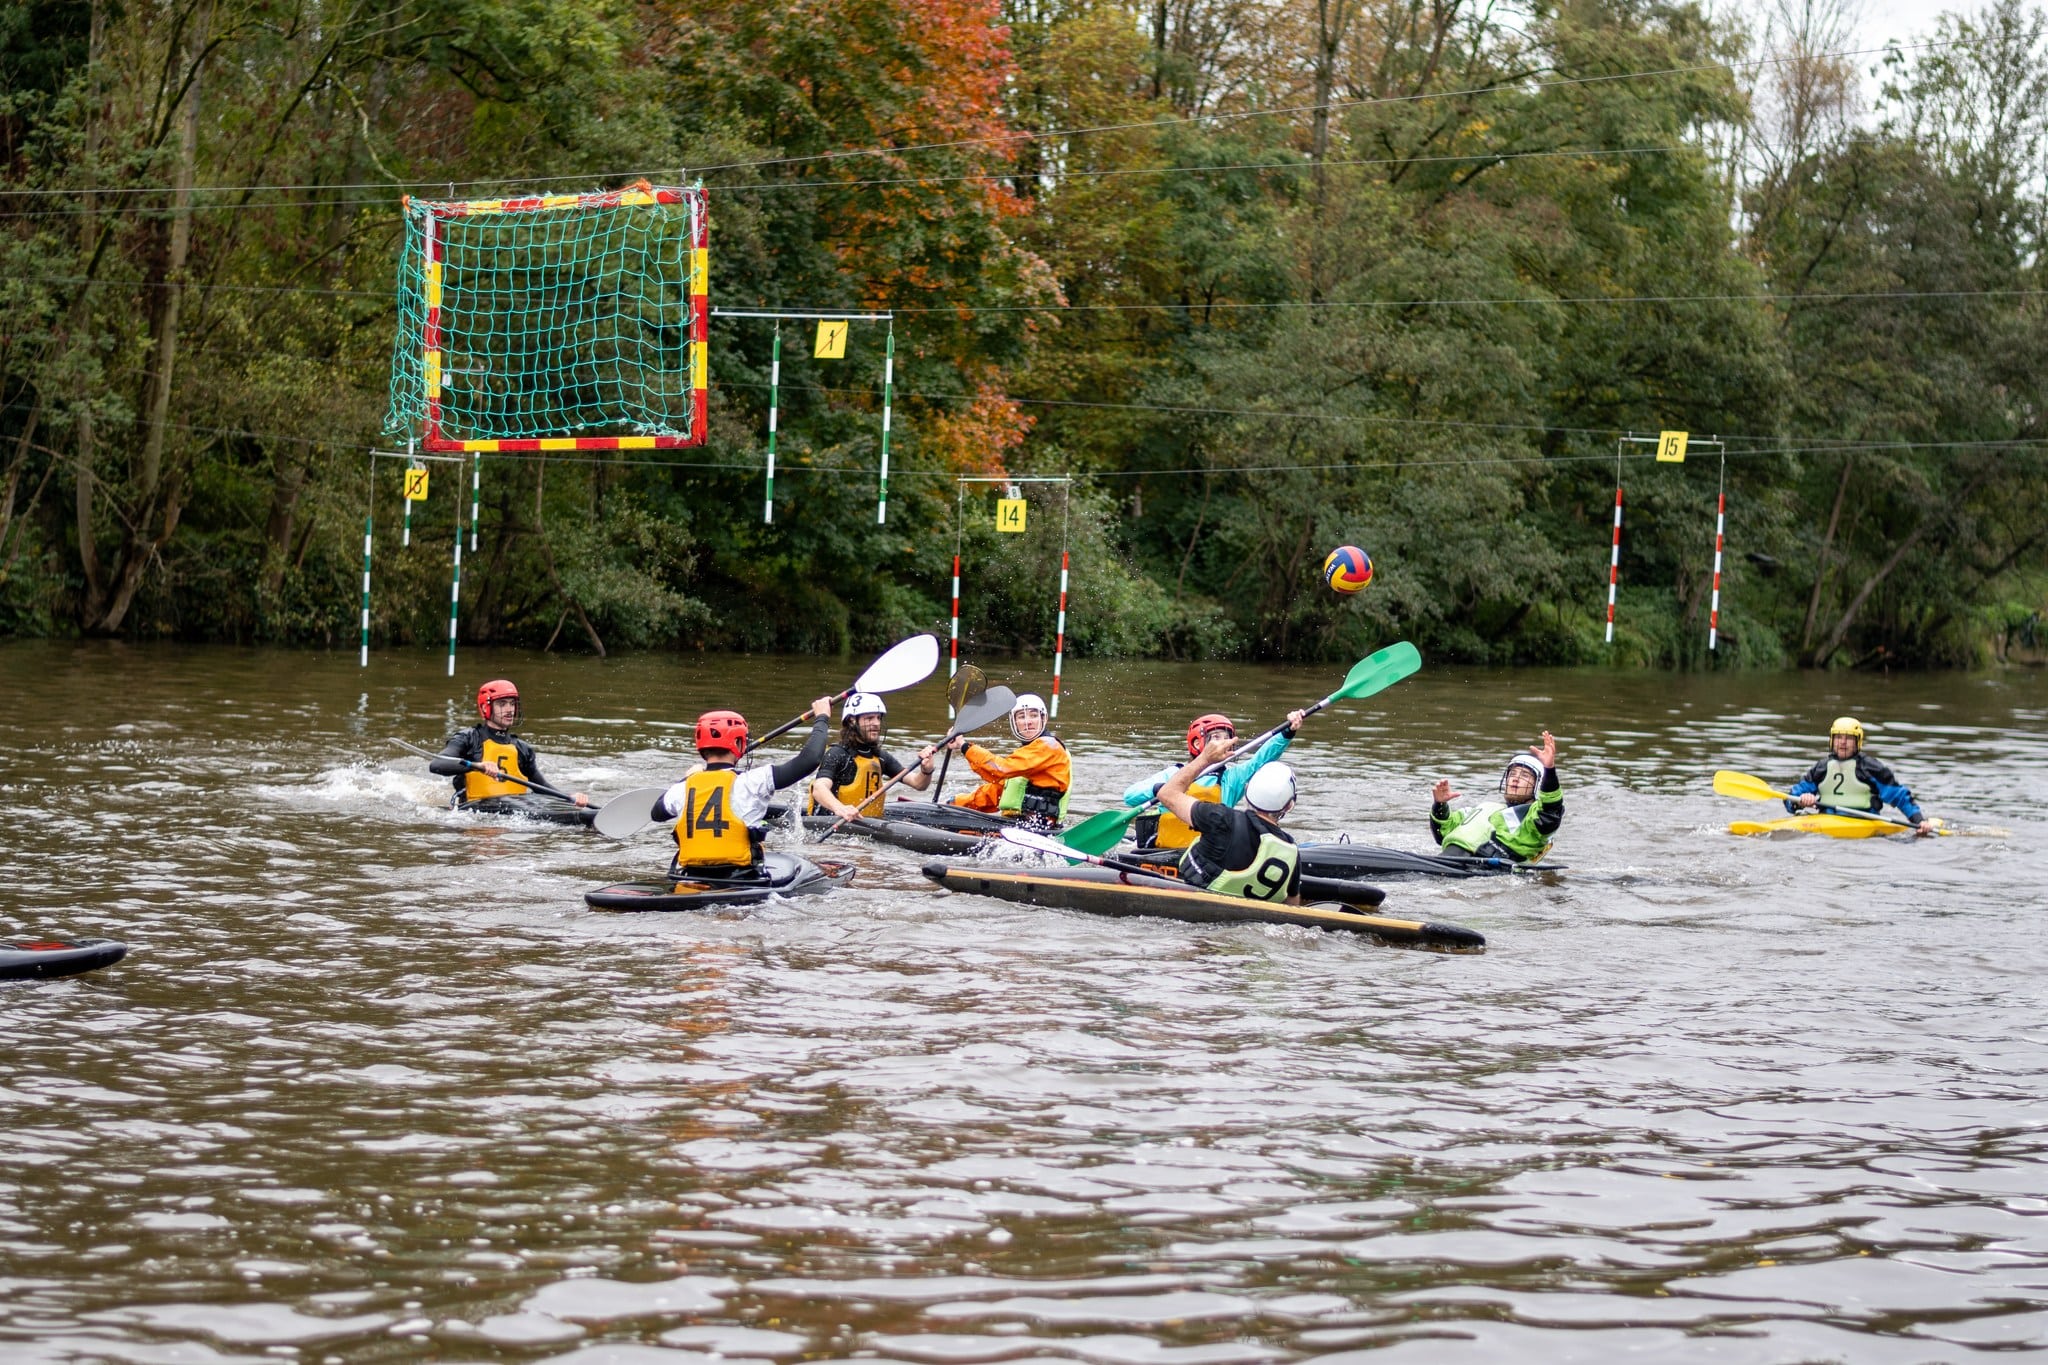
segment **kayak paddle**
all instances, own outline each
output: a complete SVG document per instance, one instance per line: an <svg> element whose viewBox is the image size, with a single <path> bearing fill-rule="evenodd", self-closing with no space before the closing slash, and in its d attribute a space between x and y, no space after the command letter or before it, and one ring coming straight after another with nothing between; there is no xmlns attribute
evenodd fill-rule
<svg viewBox="0 0 2048 1365"><path fill-rule="evenodd" d="M1386 647L1355 663L1338 689L1304 709L1304 717L1314 715L1336 702L1370 696L1420 671L1421 657L1412 643L1404 641ZM1093 854L1104 854L1121 842L1127 827L1156 803L1148 802L1138 806L1114 808L1090 816L1068 831L1064 840L1069 847ZM1285 727L1284 721L1237 747L1236 754L1252 752ZM1227 766L1227 762L1207 771L1211 772Z"/></svg>
<svg viewBox="0 0 2048 1365"><path fill-rule="evenodd" d="M1460 926L1362 914L1353 910L1349 912L1355 921L1363 921L1373 934L1390 944L1458 951L1483 950L1486 944L1484 936L1476 931ZM1000 835L1005 841L1038 851L1101 866L1109 870L1150 876L1169 884L1173 879L1159 877L1143 868L1121 865L1116 861L1083 854L1060 842L1025 830L1004 829ZM1379 891L1361 884L1335 883L1362 891ZM1379 904L1376 900L1368 902L1361 896L1360 903ZM1308 879L1303 880L1307 891Z"/></svg>
<svg viewBox="0 0 2048 1365"><path fill-rule="evenodd" d="M983 695L986 690L985 676L979 667L968 665L961 667L949 685L948 692L949 714L956 716L967 703ZM945 783L952 750L947 750L942 759L938 775L932 786L931 802L935 805L939 803Z"/></svg>
<svg viewBox="0 0 2048 1365"><path fill-rule="evenodd" d="M954 738L976 731L1000 717L1008 715L1015 704L1015 695L1007 686L999 686L985 690L984 694L961 708L942 744L950 743ZM907 766L862 804L878 801L892 787L909 775L914 768ZM850 823L850 818L843 817L818 836L817 842L824 842ZM886 802L881 808L886 812Z"/></svg>
<svg viewBox="0 0 2048 1365"><path fill-rule="evenodd" d="M453 759L462 763L467 771L485 772L484 764L472 761L458 759L453 755L428 750L393 737L390 742L414 753L432 759ZM496 779L517 784L539 794L573 804L574 797L547 785L509 776Z"/></svg>
<svg viewBox="0 0 2048 1365"><path fill-rule="evenodd" d="M1022 847L1109 869L1178 878L1152 865L1132 859L1085 854L1060 841L1032 831L1007 829L998 832L1003 839ZM1356 905L1379 906L1385 899L1384 889L1366 883L1304 875L1300 880L1302 894L1307 897Z"/></svg>
<svg viewBox="0 0 2048 1365"><path fill-rule="evenodd" d="M1731 770L1717 770L1713 782L1715 794L1742 799L1787 802L1795 800L1789 793L1775 789L1761 779L1749 774ZM1831 817L1866 821L1899 829L1912 830L1919 828L1904 821L1892 820L1877 814L1850 809L1816 805L1810 813ZM1930 833L1946 836L1956 832L1942 827L1937 821L1929 820ZM1737 822L1747 825L1759 822Z"/></svg>
<svg viewBox="0 0 2048 1365"><path fill-rule="evenodd" d="M939 656L939 644L934 634L920 634L901 641L876 658L851 686L836 694L835 701L843 701L856 692L884 693L905 689L923 681L935 670ZM750 741L750 748L765 744L792 730L811 717L808 709L797 717Z"/></svg>

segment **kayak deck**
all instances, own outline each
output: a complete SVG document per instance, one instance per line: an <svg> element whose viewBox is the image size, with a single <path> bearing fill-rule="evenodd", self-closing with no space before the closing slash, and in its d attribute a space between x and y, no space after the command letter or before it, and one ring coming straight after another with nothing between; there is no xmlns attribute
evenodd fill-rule
<svg viewBox="0 0 2048 1365"><path fill-rule="evenodd" d="M74 975L103 968L121 960L128 953L128 945L119 941L101 938L68 939L46 937L0 941L0 980L45 979Z"/></svg>
<svg viewBox="0 0 2048 1365"><path fill-rule="evenodd" d="M1868 819L1826 814L1806 814L1765 821L1736 821L1729 824L1729 833L1740 836L1790 834L1819 834L1834 838L1860 839L1913 833L1913 827L1880 819Z"/></svg>
<svg viewBox="0 0 2048 1365"><path fill-rule="evenodd" d="M474 802L456 802L452 808L462 812L491 817L511 817L567 826L590 827L596 818L598 806L580 806L555 799L528 795L493 797Z"/></svg>
<svg viewBox="0 0 2048 1365"><path fill-rule="evenodd" d="M1115 917L1158 917L1203 924L1265 923L1366 934L1391 945L1419 947L1448 952L1474 953L1485 951L1485 936L1466 928L1371 914L1340 904L1289 905L1214 894L1166 878L1089 866L1034 870L1018 870L934 861L923 866L923 874L944 888L1024 904Z"/></svg>
<svg viewBox="0 0 2048 1365"><path fill-rule="evenodd" d="M777 897L819 894L850 882L856 869L852 863L835 861L815 862L771 850L763 855L764 878L754 879L705 877L687 879L620 883L585 892L584 900L591 909L613 911L671 911L753 904Z"/></svg>

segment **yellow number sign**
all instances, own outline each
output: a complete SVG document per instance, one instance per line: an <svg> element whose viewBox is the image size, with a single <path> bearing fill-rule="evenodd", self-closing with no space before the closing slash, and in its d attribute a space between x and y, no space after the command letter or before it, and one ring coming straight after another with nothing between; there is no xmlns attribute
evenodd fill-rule
<svg viewBox="0 0 2048 1365"><path fill-rule="evenodd" d="M838 359L844 357L849 326L846 321L820 321L814 348L814 358Z"/></svg>
<svg viewBox="0 0 2048 1365"><path fill-rule="evenodd" d="M1684 431L1661 430L1656 458L1660 462L1669 462L1680 463L1684 462L1690 432Z"/></svg>
<svg viewBox="0 0 2048 1365"><path fill-rule="evenodd" d="M404 493L405 498L410 501L420 501L428 498L429 472L426 468L409 468L405 470Z"/></svg>
<svg viewBox="0 0 2048 1365"><path fill-rule="evenodd" d="M1021 498L1005 498L997 500L996 525L999 532L1020 533L1025 531L1027 516L1026 500Z"/></svg>

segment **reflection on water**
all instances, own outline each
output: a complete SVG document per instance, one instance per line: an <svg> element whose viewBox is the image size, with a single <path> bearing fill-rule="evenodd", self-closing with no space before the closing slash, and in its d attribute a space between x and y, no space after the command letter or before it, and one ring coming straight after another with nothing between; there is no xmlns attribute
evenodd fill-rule
<svg viewBox="0 0 2048 1365"><path fill-rule="evenodd" d="M574 660L468 653L460 687L433 660L78 645L0 647L9 716L0 773L7 823L0 929L112 934L135 945L129 961L93 977L0 990L0 1359L30 1361L777 1361L853 1355L945 1364L1044 1355L1112 1365L1214 1365L1371 1352L1370 1360L1929 1361L2048 1346L2048 1037L2042 1004L2048 684L2038 677L1663 677L1541 671L1429 674L1315 720L1292 756L1305 779L1300 828L1422 849L1429 782L1484 792L1513 748L1555 730L1568 802L1555 879L1395 885L1388 908L1484 929L1489 955L1446 959L1297 931L1097 920L929 891L913 855L855 845L855 888L742 914L589 915L579 891L660 866L658 838L623 847L575 830L488 825L442 808L447 786L386 740L430 741L467 722L476 678L513 676L551 777L602 795L672 777L695 712L736 702L770 724L859 669L819 659ZM1094 810L1176 749L1192 703L1259 726L1329 689L1332 670L1126 665L1077 667L1057 726L1077 751L1077 810ZM1710 795L1715 766L1792 781L1844 710L1881 724L1871 742L1934 811L2010 827L2010 841L1732 841L1720 827L1759 810ZM891 700L898 735L936 731L944 702L936 686Z"/></svg>

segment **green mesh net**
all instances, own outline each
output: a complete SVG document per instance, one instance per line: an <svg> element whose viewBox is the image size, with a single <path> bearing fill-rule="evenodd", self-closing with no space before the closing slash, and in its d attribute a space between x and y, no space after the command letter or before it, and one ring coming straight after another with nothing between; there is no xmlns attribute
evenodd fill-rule
<svg viewBox="0 0 2048 1365"><path fill-rule="evenodd" d="M693 248L702 242L703 190L639 189L605 194L465 203L409 200L397 279L399 304L385 432L447 442L586 436L700 439L702 357L692 355L692 340L702 342L701 293L693 299ZM439 253L442 281L436 310L430 289L429 250ZM439 408L429 390L438 336Z"/></svg>

